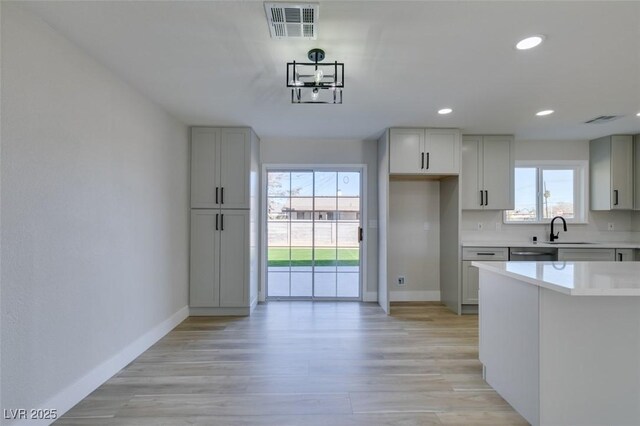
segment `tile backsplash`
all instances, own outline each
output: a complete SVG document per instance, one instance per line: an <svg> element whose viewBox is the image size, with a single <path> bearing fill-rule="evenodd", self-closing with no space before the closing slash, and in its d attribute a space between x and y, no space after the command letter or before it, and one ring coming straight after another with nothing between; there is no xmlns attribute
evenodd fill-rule
<svg viewBox="0 0 640 426"><path fill-rule="evenodd" d="M463 242L476 241L496 241L523 242L530 241L533 236L537 236L539 241L548 241L550 230L550 224L504 224L502 211L462 211L461 232ZM568 224L568 232L560 232L560 239L567 241L585 241L640 242L640 211L625 211L597 212L589 211L587 224ZM614 223L614 231L609 231L608 227L610 223Z"/></svg>

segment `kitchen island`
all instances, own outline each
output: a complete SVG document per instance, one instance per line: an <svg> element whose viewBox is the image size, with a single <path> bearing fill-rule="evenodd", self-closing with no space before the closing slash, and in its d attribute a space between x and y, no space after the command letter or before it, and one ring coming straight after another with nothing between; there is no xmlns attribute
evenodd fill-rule
<svg viewBox="0 0 640 426"><path fill-rule="evenodd" d="M473 262L479 269L479 323L480 331L479 356L483 366L486 381L528 421L534 425L640 425L640 262L556 262Z"/></svg>

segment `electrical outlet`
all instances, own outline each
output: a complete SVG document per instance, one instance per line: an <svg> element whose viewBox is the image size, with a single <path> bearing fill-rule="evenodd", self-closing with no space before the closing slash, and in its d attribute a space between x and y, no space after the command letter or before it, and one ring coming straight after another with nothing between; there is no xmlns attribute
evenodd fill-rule
<svg viewBox="0 0 640 426"><path fill-rule="evenodd" d="M608 231L614 231L614 223L608 223Z"/></svg>
<svg viewBox="0 0 640 426"><path fill-rule="evenodd" d="M477 230L481 231L483 228L483 224L482 222L478 222L477 225Z"/></svg>
<svg viewBox="0 0 640 426"><path fill-rule="evenodd" d="M397 280L397 284L400 286L406 285L405 280L405 276L398 276Z"/></svg>

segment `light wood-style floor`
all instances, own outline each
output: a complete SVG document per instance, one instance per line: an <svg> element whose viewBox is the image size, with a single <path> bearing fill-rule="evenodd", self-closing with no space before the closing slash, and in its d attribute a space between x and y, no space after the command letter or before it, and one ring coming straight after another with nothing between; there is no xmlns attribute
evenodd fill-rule
<svg viewBox="0 0 640 426"><path fill-rule="evenodd" d="M378 305L346 302L272 302L258 306L250 318L189 318L146 352L77 405L56 423L60 425L230 425L314 426L367 425L527 425L525 421L481 379L481 366L478 360L478 337L477 316L456 316L440 305L394 306L391 316L386 316Z"/></svg>

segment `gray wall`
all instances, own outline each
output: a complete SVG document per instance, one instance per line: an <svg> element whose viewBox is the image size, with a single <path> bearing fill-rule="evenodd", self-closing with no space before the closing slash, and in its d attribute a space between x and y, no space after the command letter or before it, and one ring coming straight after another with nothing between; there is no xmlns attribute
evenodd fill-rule
<svg viewBox="0 0 640 426"><path fill-rule="evenodd" d="M314 165L367 164L367 218L369 222L377 222L377 141L319 139L299 140L277 140L261 139L261 164L288 164L297 165L310 164ZM368 251L367 256L367 293L377 292L377 228L365 227Z"/></svg>
<svg viewBox="0 0 640 426"><path fill-rule="evenodd" d="M390 295L390 301L440 301L440 182L433 180L391 180L389 187L388 271L388 284ZM398 276L405 276L405 285L398 285Z"/></svg>
<svg viewBox="0 0 640 426"><path fill-rule="evenodd" d="M1 195L2 191L1 190L2 184L1 180L2 172L1 162L2 154L2 139L1 124L3 115L2 114L2 107L0 101L0 253L2 252L2 240L1 236L2 232L1 222L2 224L1 216L2 208ZM3 380L2 367L2 316L0 312L0 411L4 406L2 396L2 385ZM2 29L1 31L2 23L2 10L3 8L1 0L0 3L0 53L2 50ZM0 255L0 309L2 304L2 270L1 266L2 262L2 256ZM0 82L2 81L2 59L0 54ZM0 83L0 100L2 97L2 90L1 88L2 84Z"/></svg>
<svg viewBox="0 0 640 426"><path fill-rule="evenodd" d="M3 408L51 408L42 404L92 371L187 305L188 269L188 129L139 94L16 3L2 3L1 195L2 283L1 319L2 351L1 359Z"/></svg>

